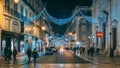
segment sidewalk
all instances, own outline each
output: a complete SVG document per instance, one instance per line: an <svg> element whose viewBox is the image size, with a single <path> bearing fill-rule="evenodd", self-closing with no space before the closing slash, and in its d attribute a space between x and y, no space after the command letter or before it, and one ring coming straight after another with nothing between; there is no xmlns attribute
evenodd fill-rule
<svg viewBox="0 0 120 68"><path fill-rule="evenodd" d="M17 63L13 63L13 60L9 61L11 62L6 61L3 59L0 60L0 65L15 65L13 64L22 65L27 64L28 60L28 59L27 55L22 56L18 57L17 58ZM45 52L38 52L39 57L40 57L45 54L43 53ZM31 62L33 59L34 58L31 58Z"/></svg>
<svg viewBox="0 0 120 68"><path fill-rule="evenodd" d="M79 53L80 52L76 52L76 55L82 58L91 62L95 64L105 64L116 65L120 65L120 57L108 57L102 54L98 56L96 55L92 56L88 56L86 52L84 55Z"/></svg>

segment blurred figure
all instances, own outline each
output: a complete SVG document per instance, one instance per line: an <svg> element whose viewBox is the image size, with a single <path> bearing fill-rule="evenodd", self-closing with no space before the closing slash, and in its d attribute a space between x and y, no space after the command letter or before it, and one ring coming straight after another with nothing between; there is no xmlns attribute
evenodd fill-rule
<svg viewBox="0 0 120 68"><path fill-rule="evenodd" d="M64 48L62 47L60 47L60 54L63 55Z"/></svg>
<svg viewBox="0 0 120 68"><path fill-rule="evenodd" d="M90 53L92 57L94 53L94 47L92 45L90 48Z"/></svg>
<svg viewBox="0 0 120 68"><path fill-rule="evenodd" d="M31 60L31 56L32 52L30 46L28 50L27 50L28 62L28 63L32 63L29 61Z"/></svg>
<svg viewBox="0 0 120 68"><path fill-rule="evenodd" d="M89 57L90 54L90 46L87 47L87 53Z"/></svg>
<svg viewBox="0 0 120 68"><path fill-rule="evenodd" d="M85 50L85 46L83 44L82 49L82 53L84 56Z"/></svg>
<svg viewBox="0 0 120 68"><path fill-rule="evenodd" d="M36 65L36 60L38 56L38 54L36 49L35 47L33 53L34 65Z"/></svg>
<svg viewBox="0 0 120 68"><path fill-rule="evenodd" d="M11 59L12 51L10 47L8 47L8 54L7 52L8 61L12 60Z"/></svg>
<svg viewBox="0 0 120 68"><path fill-rule="evenodd" d="M5 46L4 53L5 60L9 59L8 58L8 55L7 57L8 53L8 48L9 47Z"/></svg>
<svg viewBox="0 0 120 68"><path fill-rule="evenodd" d="M76 47L74 47L74 54L76 54Z"/></svg>
<svg viewBox="0 0 120 68"><path fill-rule="evenodd" d="M14 64L17 60L16 58L17 52L17 50L14 46L13 51L13 52Z"/></svg>
<svg viewBox="0 0 120 68"><path fill-rule="evenodd" d="M96 55L99 55L100 53L100 48L98 46L96 49Z"/></svg>

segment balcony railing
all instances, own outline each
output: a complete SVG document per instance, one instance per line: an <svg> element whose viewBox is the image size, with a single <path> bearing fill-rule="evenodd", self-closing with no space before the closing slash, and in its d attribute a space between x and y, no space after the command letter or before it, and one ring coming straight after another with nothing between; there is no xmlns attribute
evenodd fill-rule
<svg viewBox="0 0 120 68"><path fill-rule="evenodd" d="M24 15L20 13L16 10L15 10L9 6L5 6L4 4L4 12L5 12L21 20L22 21L28 20L29 19L25 16L22 16Z"/></svg>
<svg viewBox="0 0 120 68"><path fill-rule="evenodd" d="M5 6L4 4L4 12L8 13L9 14L10 14L15 17L20 18L20 13L16 10L15 10L9 6Z"/></svg>

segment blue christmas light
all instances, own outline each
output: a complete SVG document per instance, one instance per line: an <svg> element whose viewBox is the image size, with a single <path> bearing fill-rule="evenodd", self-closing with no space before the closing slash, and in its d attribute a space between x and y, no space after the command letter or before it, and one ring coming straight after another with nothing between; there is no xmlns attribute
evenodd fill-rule
<svg viewBox="0 0 120 68"><path fill-rule="evenodd" d="M59 25L63 25L70 22L71 21L72 21L75 16L79 13L90 23L92 24L96 24L97 23L97 19L90 17L84 15L79 9L74 13L73 12L72 16L69 17L64 19L58 19L50 15L45 8L39 13L39 14L29 18L23 16L21 19L23 22L29 24L31 22L36 21L44 12L48 18L54 23Z"/></svg>
<svg viewBox="0 0 120 68"><path fill-rule="evenodd" d="M72 20L77 14L77 12L72 15L71 17L63 19L58 19L50 15L47 11L46 9L45 12L49 19L54 23L59 25L63 25L70 22L71 20L72 22Z"/></svg>

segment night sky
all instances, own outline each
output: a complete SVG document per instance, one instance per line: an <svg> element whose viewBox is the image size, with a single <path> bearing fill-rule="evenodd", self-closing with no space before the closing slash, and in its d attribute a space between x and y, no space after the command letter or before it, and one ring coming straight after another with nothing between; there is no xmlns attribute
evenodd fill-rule
<svg viewBox="0 0 120 68"><path fill-rule="evenodd" d="M46 6L48 13L52 16L56 18L61 19L67 18L71 16L73 11L77 5L84 6L91 6L92 4L92 0L43 0L43 3L47 5ZM68 26L68 24L67 24L60 26L56 24L52 23L51 26L52 26L54 31L52 32L54 32L60 35L60 36L64 34Z"/></svg>

